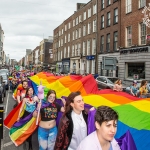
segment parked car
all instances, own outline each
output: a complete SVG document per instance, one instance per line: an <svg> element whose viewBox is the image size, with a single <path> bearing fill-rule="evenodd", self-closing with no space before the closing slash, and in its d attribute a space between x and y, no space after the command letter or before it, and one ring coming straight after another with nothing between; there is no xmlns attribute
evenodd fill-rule
<svg viewBox="0 0 150 150"><path fill-rule="evenodd" d="M0 76L0 103L3 103L4 102L4 98L6 95L5 85L4 85L2 76Z"/></svg>
<svg viewBox="0 0 150 150"><path fill-rule="evenodd" d="M0 69L0 74L5 74L6 73L8 77L9 75L9 70L7 69Z"/></svg>
<svg viewBox="0 0 150 150"><path fill-rule="evenodd" d="M103 76L99 76L96 78L97 86L98 84L98 89L113 89L113 88L115 81L119 80L118 79L117 77L111 77ZM126 88L126 85L122 83L123 87L124 92Z"/></svg>
<svg viewBox="0 0 150 150"><path fill-rule="evenodd" d="M0 71L0 76L2 76L3 80L4 85L5 83L5 89L8 90L9 86L9 82L8 77L6 73L1 73Z"/></svg>

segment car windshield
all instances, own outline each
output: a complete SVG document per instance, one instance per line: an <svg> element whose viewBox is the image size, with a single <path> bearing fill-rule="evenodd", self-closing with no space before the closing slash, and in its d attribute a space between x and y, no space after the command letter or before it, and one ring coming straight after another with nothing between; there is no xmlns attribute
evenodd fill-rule
<svg viewBox="0 0 150 150"><path fill-rule="evenodd" d="M1 75L3 78L3 80L7 80L7 76L3 75Z"/></svg>
<svg viewBox="0 0 150 150"><path fill-rule="evenodd" d="M119 78L108 78L108 79L111 83L115 83L118 79Z"/></svg>

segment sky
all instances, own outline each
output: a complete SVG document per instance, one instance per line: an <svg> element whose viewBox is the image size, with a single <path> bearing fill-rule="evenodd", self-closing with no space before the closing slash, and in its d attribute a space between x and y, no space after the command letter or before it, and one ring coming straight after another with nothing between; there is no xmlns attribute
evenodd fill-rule
<svg viewBox="0 0 150 150"><path fill-rule="evenodd" d="M3 48L7 56L8 54L11 59L15 59L18 61L23 57L25 56L26 50L26 49L30 49L32 50L38 46L40 42L41 42L43 38L48 38L48 36L53 36L53 30L57 27L65 20L73 14L76 9L76 3L86 3L90 1L91 0L0 0L0 22L1 26L4 31L4 44Z"/></svg>

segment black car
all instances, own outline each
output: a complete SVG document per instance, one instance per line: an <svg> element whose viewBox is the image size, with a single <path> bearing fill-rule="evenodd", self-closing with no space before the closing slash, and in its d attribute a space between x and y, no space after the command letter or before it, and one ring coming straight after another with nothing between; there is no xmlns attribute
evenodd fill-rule
<svg viewBox="0 0 150 150"><path fill-rule="evenodd" d="M4 102L4 98L6 95L6 93L5 84L4 84L2 76L0 76L0 103L3 103Z"/></svg>

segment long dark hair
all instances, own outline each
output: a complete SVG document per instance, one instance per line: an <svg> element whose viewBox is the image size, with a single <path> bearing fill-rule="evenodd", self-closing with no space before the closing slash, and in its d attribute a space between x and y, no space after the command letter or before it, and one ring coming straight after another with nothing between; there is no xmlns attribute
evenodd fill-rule
<svg viewBox="0 0 150 150"><path fill-rule="evenodd" d="M142 80L141 83L140 87L144 86L147 81L148 80Z"/></svg>
<svg viewBox="0 0 150 150"><path fill-rule="evenodd" d="M33 94L34 96L34 91L32 87L28 87L26 90L26 92L25 96L27 97L28 96L28 92L31 88L33 90Z"/></svg>
<svg viewBox="0 0 150 150"><path fill-rule="evenodd" d="M46 97L47 100L50 94L55 94L55 100L56 98L56 94L55 90L49 90Z"/></svg>
<svg viewBox="0 0 150 150"><path fill-rule="evenodd" d="M74 92L70 93L68 97L67 97L65 110L64 115L65 115L69 112L73 110L72 106L69 104L74 103L74 99L77 95L78 96L82 94L78 91L76 92Z"/></svg>

